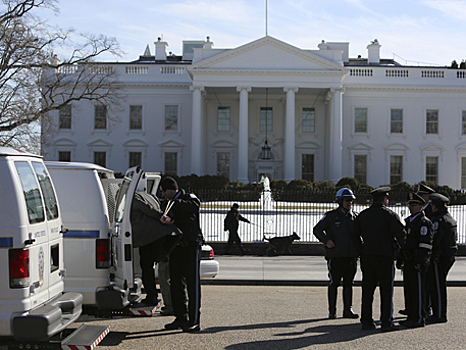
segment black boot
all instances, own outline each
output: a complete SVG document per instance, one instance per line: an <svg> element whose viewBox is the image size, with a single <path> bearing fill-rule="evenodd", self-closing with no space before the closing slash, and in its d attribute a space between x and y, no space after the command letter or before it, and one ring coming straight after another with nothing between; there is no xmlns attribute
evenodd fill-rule
<svg viewBox="0 0 466 350"><path fill-rule="evenodd" d="M337 292L337 286L331 285L329 285L328 288L328 299L329 315L329 319L335 319L336 317L336 312Z"/></svg>
<svg viewBox="0 0 466 350"><path fill-rule="evenodd" d="M343 297L344 309L343 318L352 318L354 319L359 318L359 315L353 312L352 307L352 287L344 287L343 290Z"/></svg>

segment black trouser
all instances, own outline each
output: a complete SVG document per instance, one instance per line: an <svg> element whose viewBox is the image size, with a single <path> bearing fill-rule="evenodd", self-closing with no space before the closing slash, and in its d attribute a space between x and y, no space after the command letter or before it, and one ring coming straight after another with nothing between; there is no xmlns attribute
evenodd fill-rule
<svg viewBox="0 0 466 350"><path fill-rule="evenodd" d="M427 263L422 264L420 268L416 268L416 263L413 261L405 261L404 264L403 278L405 301L405 306L407 314L407 321L424 324L426 313L426 294L425 277L428 265Z"/></svg>
<svg viewBox="0 0 466 350"><path fill-rule="evenodd" d="M181 242L169 255L170 286L171 296L174 313L177 319L188 321L190 325L199 324L200 318L201 295L200 276L200 254L201 248L198 242ZM186 304L186 295L188 299Z"/></svg>
<svg viewBox="0 0 466 350"><path fill-rule="evenodd" d="M375 289L378 283L381 299L381 319L382 327L388 327L392 325L393 321L392 317L393 313L393 296L394 274L394 265L392 257L384 256L377 256L363 255L360 259L362 274L362 294L361 317L361 323L364 325L369 325L373 323L372 311L372 307Z"/></svg>
<svg viewBox="0 0 466 350"><path fill-rule="evenodd" d="M157 291L156 286L154 265L156 261L157 256L156 251L157 242L154 242L139 248L140 258L140 264L142 271L142 280L146 294L148 299L157 299Z"/></svg>
<svg viewBox="0 0 466 350"><path fill-rule="evenodd" d="M233 229L229 229L229 236L226 248L226 252L229 252L234 242L237 246L239 248L241 252L244 252L245 251L244 247L243 247L239 236L237 230Z"/></svg>
<svg viewBox="0 0 466 350"><path fill-rule="evenodd" d="M357 258L353 257L335 257L331 258L328 258L328 276L329 276L328 293L329 315L335 315L336 311L337 288L340 284L341 280L343 280L343 291L344 311L349 312L352 306L352 290L353 282L357 269Z"/></svg>
<svg viewBox="0 0 466 350"><path fill-rule="evenodd" d="M442 319L447 320L447 276L455 261L455 257L454 256L450 258L442 258L438 261L431 261L427 271L427 276L426 276L428 292L433 313L433 316Z"/></svg>

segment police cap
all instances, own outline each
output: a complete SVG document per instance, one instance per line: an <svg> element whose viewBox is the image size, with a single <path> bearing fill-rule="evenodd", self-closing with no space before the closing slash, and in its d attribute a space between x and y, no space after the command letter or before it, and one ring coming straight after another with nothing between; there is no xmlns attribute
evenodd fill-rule
<svg viewBox="0 0 466 350"><path fill-rule="evenodd" d="M162 190L178 190L178 185L176 181L176 180L169 176L167 176L162 179L159 186Z"/></svg>
<svg viewBox="0 0 466 350"><path fill-rule="evenodd" d="M390 187L386 186L385 187L381 187L374 190L369 193L375 198L389 198L389 193L391 189Z"/></svg>
<svg viewBox="0 0 466 350"><path fill-rule="evenodd" d="M430 195L430 199L434 205L435 205L438 207L446 206L449 202L449 198L443 195L438 193L433 193L435 194Z"/></svg>
<svg viewBox="0 0 466 350"><path fill-rule="evenodd" d="M408 200L407 198L408 204L418 204L423 205L425 204L425 200L420 196L416 193L412 192L408 194Z"/></svg>
<svg viewBox="0 0 466 350"><path fill-rule="evenodd" d="M432 194L436 192L431 188L425 185L421 184L419 184L417 193L423 195L428 194Z"/></svg>

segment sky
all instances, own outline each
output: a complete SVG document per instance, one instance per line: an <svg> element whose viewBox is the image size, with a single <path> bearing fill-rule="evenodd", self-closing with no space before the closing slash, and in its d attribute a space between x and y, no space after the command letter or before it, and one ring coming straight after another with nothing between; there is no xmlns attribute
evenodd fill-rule
<svg viewBox="0 0 466 350"><path fill-rule="evenodd" d="M367 45L376 38L381 45L381 58L394 58L402 64L415 65L450 65L454 58L458 63L466 57L466 0L280 0L267 0L267 17L266 12L266 0L131 0L62 0L57 3L61 13L56 14L49 10L36 11L36 15L45 20L51 25L66 29L72 28L81 33L103 34L117 39L124 53L121 58L103 57L102 60L126 62L138 59L148 45L154 55L154 42L160 37L169 44L167 51L182 55L182 40L205 40L208 35L216 48L234 48L258 39L268 35L302 49L317 50L321 41L350 43L350 57L367 57Z"/></svg>

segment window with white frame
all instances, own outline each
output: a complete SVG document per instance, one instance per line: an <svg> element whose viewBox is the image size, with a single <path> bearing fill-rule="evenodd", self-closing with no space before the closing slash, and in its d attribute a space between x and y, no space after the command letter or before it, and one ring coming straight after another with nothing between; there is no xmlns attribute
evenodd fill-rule
<svg viewBox="0 0 466 350"><path fill-rule="evenodd" d="M98 151L94 152L94 164L100 165L101 166L106 167L106 152L101 151Z"/></svg>
<svg viewBox="0 0 466 350"><path fill-rule="evenodd" d="M130 105L129 127L130 130L142 130L142 106L140 105Z"/></svg>
<svg viewBox="0 0 466 350"><path fill-rule="evenodd" d="M315 131L315 109L313 108L303 108L302 113L302 131L305 132L314 133Z"/></svg>
<svg viewBox="0 0 466 350"><path fill-rule="evenodd" d="M58 161L65 162L70 162L71 160L71 152L69 151L59 151L58 154Z"/></svg>
<svg viewBox="0 0 466 350"><path fill-rule="evenodd" d="M230 117L231 119L230 107L218 107L217 114L217 131L224 132L230 131L230 121L231 123Z"/></svg>
<svg viewBox="0 0 466 350"><path fill-rule="evenodd" d="M302 154L302 178L303 180L314 181L314 154Z"/></svg>
<svg viewBox="0 0 466 350"><path fill-rule="evenodd" d="M136 166L142 166L142 152L129 152L129 166L130 168Z"/></svg>
<svg viewBox="0 0 466 350"><path fill-rule="evenodd" d="M427 157L426 158L426 181L438 182L438 159L440 158L433 156L429 156Z"/></svg>
<svg viewBox="0 0 466 350"><path fill-rule="evenodd" d="M403 178L403 156L397 155L394 155L390 156L390 184L395 184L401 182Z"/></svg>
<svg viewBox="0 0 466 350"><path fill-rule="evenodd" d="M94 129L99 130L106 130L107 128L107 106L103 105L95 105L95 118Z"/></svg>
<svg viewBox="0 0 466 350"><path fill-rule="evenodd" d="M223 176L227 178L230 178L230 153L226 152L218 152L217 155L217 176Z"/></svg>
<svg viewBox="0 0 466 350"><path fill-rule="evenodd" d="M355 123L354 127L355 133L367 133L368 117L368 109L366 108L355 108L354 112L355 114L354 121Z"/></svg>
<svg viewBox="0 0 466 350"><path fill-rule="evenodd" d="M390 133L393 134L399 134L403 133L403 109L391 109L390 112Z"/></svg>
<svg viewBox="0 0 466 350"><path fill-rule="evenodd" d="M59 109L59 129L71 129L72 123L72 106L70 105L65 105Z"/></svg>
<svg viewBox="0 0 466 350"><path fill-rule="evenodd" d="M264 133L267 129L267 132L272 132L273 128L273 111L272 107L261 107L260 112L260 131Z"/></svg>
<svg viewBox="0 0 466 350"><path fill-rule="evenodd" d="M427 111L426 109L426 134L438 134L439 130L439 110L428 109Z"/></svg>
<svg viewBox="0 0 466 350"><path fill-rule="evenodd" d="M354 177L358 182L362 184L366 184L367 182L367 155L355 155L354 158Z"/></svg>
<svg viewBox="0 0 466 350"><path fill-rule="evenodd" d="M175 152L165 152L164 157L164 161L165 165L164 170L165 168L165 175L177 175L178 158L178 154Z"/></svg>
<svg viewBox="0 0 466 350"><path fill-rule="evenodd" d="M179 106L177 105L165 105L165 130L168 131L177 131L178 129L179 115Z"/></svg>
<svg viewBox="0 0 466 350"><path fill-rule="evenodd" d="M466 110L462 110L462 135L466 135Z"/></svg>

